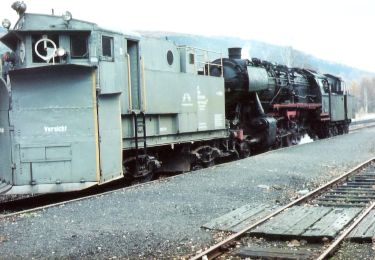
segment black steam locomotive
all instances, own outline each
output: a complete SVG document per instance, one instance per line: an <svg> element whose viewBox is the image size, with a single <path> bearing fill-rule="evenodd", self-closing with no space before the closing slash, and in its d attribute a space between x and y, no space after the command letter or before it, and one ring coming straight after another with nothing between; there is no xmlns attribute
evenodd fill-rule
<svg viewBox="0 0 375 260"><path fill-rule="evenodd" d="M289 68L284 65L277 65L254 58L250 60L241 58L241 48L230 48L228 58L223 58L223 74L225 79L226 117L229 121L232 135L246 142L246 147L250 147L254 150L285 146L298 143L303 136L307 134L313 139L330 137L348 132L348 127L353 116L353 96L349 95L344 82L338 77L328 74L323 75L311 70L296 68ZM222 72L220 67L211 66L211 75L219 76ZM214 64L220 64L221 60L215 60Z"/></svg>

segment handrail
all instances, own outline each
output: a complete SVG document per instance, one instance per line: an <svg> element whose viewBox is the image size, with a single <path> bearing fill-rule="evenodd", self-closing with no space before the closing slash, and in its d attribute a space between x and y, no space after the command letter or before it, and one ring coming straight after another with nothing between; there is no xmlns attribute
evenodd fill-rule
<svg viewBox="0 0 375 260"><path fill-rule="evenodd" d="M220 52L205 49L193 47L185 45L181 46L177 46L178 49L181 49L192 50L197 59L194 63L195 67L195 69L197 72L201 69L203 69L204 76L205 75L210 75L210 67L212 66L216 66L220 68L221 68L221 75L219 76L223 77L223 60L222 53ZM220 55L220 64L212 63L209 59L209 54L211 53ZM203 61L199 61L197 57L201 57ZM202 53L197 53L197 51L199 51ZM207 72L206 69L206 64L207 66ZM196 66L197 64L201 66Z"/></svg>
<svg viewBox="0 0 375 260"><path fill-rule="evenodd" d="M132 111L133 106L132 105L132 90L131 79L130 62L130 55L127 53L126 52L127 61L128 82L128 98L129 108L129 112Z"/></svg>
<svg viewBox="0 0 375 260"><path fill-rule="evenodd" d="M142 101L142 111L145 112L146 112L147 106L146 100L147 102L146 95L146 90L145 81L145 77L144 73L145 75L144 61L142 57L141 61L142 77L141 75L142 79L142 89L141 87L142 91L141 95Z"/></svg>

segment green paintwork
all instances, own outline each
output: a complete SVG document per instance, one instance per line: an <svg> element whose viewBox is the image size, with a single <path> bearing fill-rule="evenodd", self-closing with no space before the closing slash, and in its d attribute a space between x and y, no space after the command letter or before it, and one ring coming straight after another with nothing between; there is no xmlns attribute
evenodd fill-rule
<svg viewBox="0 0 375 260"><path fill-rule="evenodd" d="M46 184L59 182L64 183L96 182L96 159L95 112L95 105L93 97L92 68L67 65L46 67L11 72L12 98L12 109L10 113L11 118L10 123L14 128L14 135L12 147L13 161L15 165L14 185L30 185L33 181L37 184ZM42 78L38 75L47 75Z"/></svg>
<svg viewBox="0 0 375 260"><path fill-rule="evenodd" d="M341 95L332 94L331 99L331 109L332 107L331 116L331 120L334 121L338 121L345 120L344 98L344 97L345 96Z"/></svg>
<svg viewBox="0 0 375 260"><path fill-rule="evenodd" d="M332 122L348 120L354 118L355 111L354 102L354 98L351 94L347 94L347 100L348 100L347 104L348 108L347 113L347 117L345 118L344 96L344 95L331 94L331 120ZM329 98L328 94L323 94L322 97L322 112L325 113L329 113Z"/></svg>
<svg viewBox="0 0 375 260"><path fill-rule="evenodd" d="M18 193L55 192L80 189L117 179L122 176L122 151L134 148L134 128L131 117L131 111L144 111L146 115L147 141L149 146L157 146L227 137L227 130L225 125L224 78L199 75L194 66L187 67L192 49L188 52L169 41L141 37L132 33L120 33L103 29L92 23L76 20L65 23L60 16L27 14L18 22L18 27L8 32L1 40L19 56L24 58L10 74L12 93L12 103L10 111L8 104L9 100L4 83L0 84L0 127L4 126L4 134L0 134L1 153L0 178L13 185L11 192ZM56 59L56 64L36 61L33 46L37 40L41 39L41 35L56 37L57 45L67 51L69 57L60 60ZM73 51L72 46L73 35L87 36L88 41L87 56L73 58L69 56ZM102 54L102 36L111 38L111 56ZM173 52L173 63L169 64L167 60L168 51ZM9 124L14 131L9 131Z"/></svg>
<svg viewBox="0 0 375 260"><path fill-rule="evenodd" d="M100 157L101 179L102 183L118 178L122 176L122 138L121 119L120 96L119 94L114 94L112 95L100 95L98 99L99 104L98 105L100 145Z"/></svg>
<svg viewBox="0 0 375 260"><path fill-rule="evenodd" d="M8 115L10 99L8 91L5 82L0 78L0 163L0 180L10 183L12 179L12 170L11 151L10 149L11 145L9 121L9 113Z"/></svg>

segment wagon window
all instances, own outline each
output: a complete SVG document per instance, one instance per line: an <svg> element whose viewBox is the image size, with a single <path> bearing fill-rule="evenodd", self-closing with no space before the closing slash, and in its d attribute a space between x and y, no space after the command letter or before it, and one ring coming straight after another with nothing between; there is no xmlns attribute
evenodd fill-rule
<svg viewBox="0 0 375 260"><path fill-rule="evenodd" d="M102 55L105 57L109 58L113 58L113 37L102 36Z"/></svg>
<svg viewBox="0 0 375 260"><path fill-rule="evenodd" d="M195 62L194 55L195 54L191 53L189 55L189 62L190 64L194 64Z"/></svg>
<svg viewBox="0 0 375 260"><path fill-rule="evenodd" d="M167 61L169 65L172 65L174 60L174 58L173 54L171 50L168 50L167 55Z"/></svg>
<svg viewBox="0 0 375 260"><path fill-rule="evenodd" d="M76 59L83 58L87 58L88 56L88 37L85 35L72 35L70 39L71 51L71 58Z"/></svg>

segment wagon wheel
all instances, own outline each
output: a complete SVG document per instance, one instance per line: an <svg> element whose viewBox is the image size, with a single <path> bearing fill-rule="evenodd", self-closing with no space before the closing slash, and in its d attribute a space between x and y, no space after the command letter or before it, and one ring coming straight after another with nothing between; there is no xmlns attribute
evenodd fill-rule
<svg viewBox="0 0 375 260"><path fill-rule="evenodd" d="M204 168L202 164L198 163L196 163L191 166L191 171L195 171L200 170Z"/></svg>
<svg viewBox="0 0 375 260"><path fill-rule="evenodd" d="M124 176L127 182L131 184L135 184L144 183L153 180L155 176L155 167L154 163L150 162L146 159L147 160L140 160L139 164L140 163L144 164L140 167L139 171L136 171L136 167L135 158L131 158L130 160L123 165L123 170Z"/></svg>
<svg viewBox="0 0 375 260"><path fill-rule="evenodd" d="M133 185L136 184L145 183L153 180L155 176L155 172L153 170L151 173L150 171L147 175L140 177L135 178L131 180L131 184Z"/></svg>
<svg viewBox="0 0 375 260"><path fill-rule="evenodd" d="M191 152L194 158L191 164L191 168L192 170L196 170L201 169L201 167L205 168L210 167L215 165L215 160L219 155L219 153L217 149L213 148L210 146L203 146L199 147Z"/></svg>

